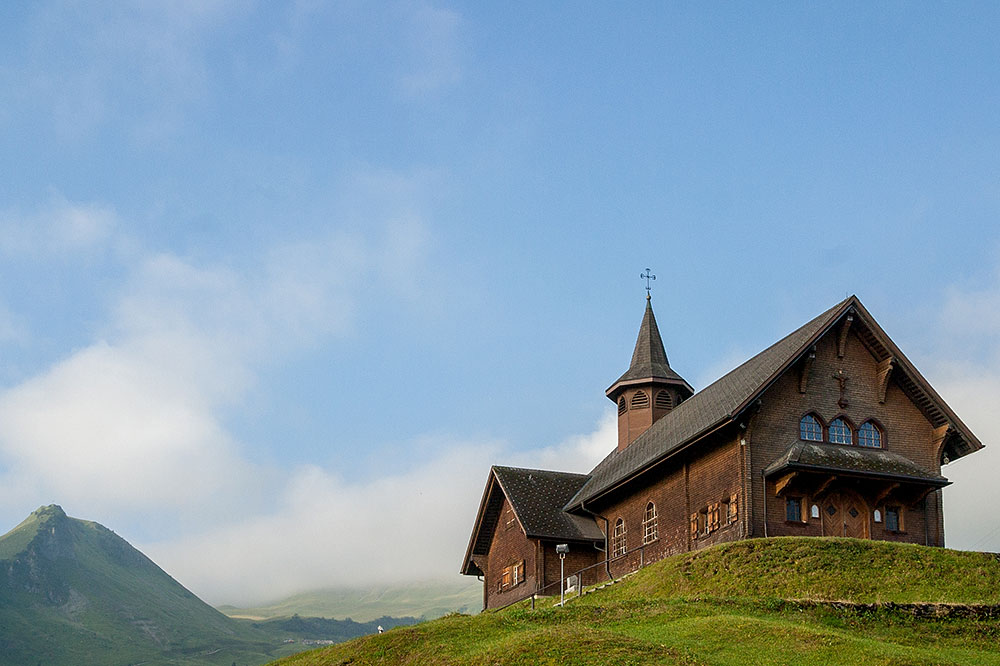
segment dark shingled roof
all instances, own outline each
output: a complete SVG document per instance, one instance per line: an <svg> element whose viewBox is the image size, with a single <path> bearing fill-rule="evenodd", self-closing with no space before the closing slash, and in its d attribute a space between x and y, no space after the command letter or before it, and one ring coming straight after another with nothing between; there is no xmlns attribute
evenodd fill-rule
<svg viewBox="0 0 1000 666"><path fill-rule="evenodd" d="M623 382L653 378L682 384L690 389L686 381L670 367L653 312L650 300L647 296L647 303L629 369L613 384L612 388Z"/></svg>
<svg viewBox="0 0 1000 666"><path fill-rule="evenodd" d="M868 476L920 482L932 485L944 486L950 483L945 477L925 470L907 458L885 450L814 442L801 441L792 445L776 460L764 470L765 476L770 476L784 470L803 470L828 471L861 476Z"/></svg>
<svg viewBox="0 0 1000 666"><path fill-rule="evenodd" d="M563 507L583 485L588 479L588 475L561 472L498 466L494 466L492 470L528 537L580 541L604 541L604 534L592 518L570 514L563 511Z"/></svg>
<svg viewBox="0 0 1000 666"><path fill-rule="evenodd" d="M786 364L794 360L809 343L836 320L854 298L850 297L823 313L686 400L662 417L625 449L613 451L592 470L589 480L566 505L565 510L573 509L669 455L698 436L735 416L755 396L773 380Z"/></svg>

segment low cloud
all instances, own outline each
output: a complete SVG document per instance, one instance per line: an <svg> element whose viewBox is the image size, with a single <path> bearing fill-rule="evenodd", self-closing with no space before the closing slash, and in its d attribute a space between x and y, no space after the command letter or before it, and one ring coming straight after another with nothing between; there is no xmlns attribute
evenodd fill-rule
<svg viewBox="0 0 1000 666"><path fill-rule="evenodd" d="M280 471L255 465L248 454L248 443L235 440L226 421L254 387L263 368L355 329L357 303L379 262L398 259L417 269L429 240L418 211L390 191L362 232L329 231L324 237L273 246L245 266L193 262L173 254L144 252L127 236L113 211L106 206L56 201L27 216L8 215L0 219L0 251L35 253L41 266L60 261L58 252L129 246L127 255L94 255L126 276L120 285L101 299L109 304L106 322L94 324L94 339L16 385L0 391L0 506L21 512L52 501L63 503L74 514L125 528L138 525L139 536L160 538L272 507L287 485ZM409 233L423 242L391 242L382 230L394 228L398 210L407 211ZM15 315L0 310L0 338L17 336L22 328ZM404 290L386 289L405 298Z"/></svg>
<svg viewBox="0 0 1000 666"><path fill-rule="evenodd" d="M325 587L452 579L456 578L491 464L510 464L552 469L588 470L615 447L616 441L614 413L602 418L595 431L540 450L514 453L497 442L464 442L453 444L425 463L403 472L355 484L332 471L313 466L300 468L289 477L275 509L181 540L146 544L143 550L175 577L211 602L249 605L274 600L294 592Z"/></svg>

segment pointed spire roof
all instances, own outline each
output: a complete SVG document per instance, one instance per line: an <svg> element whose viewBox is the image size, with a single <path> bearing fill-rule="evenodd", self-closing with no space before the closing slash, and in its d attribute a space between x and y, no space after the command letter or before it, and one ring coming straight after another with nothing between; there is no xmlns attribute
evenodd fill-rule
<svg viewBox="0 0 1000 666"><path fill-rule="evenodd" d="M647 293L646 307L633 353L630 367L606 392L609 396L623 384L632 384L654 380L669 383L679 384L687 388L693 394L693 390L683 378L670 367L652 308L650 297Z"/></svg>

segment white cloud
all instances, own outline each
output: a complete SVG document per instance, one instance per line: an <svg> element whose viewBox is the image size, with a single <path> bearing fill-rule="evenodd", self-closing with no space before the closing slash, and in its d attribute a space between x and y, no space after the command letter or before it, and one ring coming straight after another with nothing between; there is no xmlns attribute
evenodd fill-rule
<svg viewBox="0 0 1000 666"><path fill-rule="evenodd" d="M54 195L48 203L35 212L25 214L10 210L0 212L0 251L7 255L18 255L36 258L42 256L61 256L83 253L90 253L103 248L111 237L118 223L115 211L110 207L94 203L70 202L60 195Z"/></svg>
<svg viewBox="0 0 1000 666"><path fill-rule="evenodd" d="M210 91L204 48L211 43L205 35L244 8L245 3L197 1L135 4L115 3L68 5L61 3L34 6L32 19L25 22L30 52L39 55L25 62L22 71L9 70L29 113L50 113L57 134L70 139L85 135L113 120L121 130L143 143L163 141L182 123L186 107ZM137 81L147 85L134 86Z"/></svg>
<svg viewBox="0 0 1000 666"><path fill-rule="evenodd" d="M945 400L985 445L985 449L946 466L942 472L955 483L944 490L947 541L949 546L966 549L1000 551L1000 515L986 509L1000 504L1000 485L994 480L1000 467L1000 423L997 419L997 404L1000 397L1000 276L994 276L993 282L984 288L964 291L956 288L949 289L937 326L943 332L936 342L939 360L929 368L935 377L934 384Z"/></svg>
<svg viewBox="0 0 1000 666"><path fill-rule="evenodd" d="M296 591L333 586L456 578L491 464L513 464L538 468L587 471L616 446L616 420L613 413L603 416L595 432L572 437L552 447L514 453L495 442L457 442L442 450L425 464L365 482L353 483L333 471L307 466L291 475L275 509L181 540L148 544L143 550L179 580L211 602L247 605L273 600ZM421 447L434 448L425 441Z"/></svg>
<svg viewBox="0 0 1000 666"><path fill-rule="evenodd" d="M510 465L582 473L587 473L617 447L618 442L617 423L617 416L614 410L610 409L602 417L596 429L591 433L573 436L556 445L531 451L521 452L511 457Z"/></svg>
<svg viewBox="0 0 1000 666"><path fill-rule="evenodd" d="M412 69L401 77L400 86L404 94L411 97L419 97L442 90L457 83L462 77L460 37L462 18L455 12L422 4L405 5L406 43L409 52L407 62L412 63Z"/></svg>
<svg viewBox="0 0 1000 666"><path fill-rule="evenodd" d="M97 204L77 204L58 199L33 216L5 215L0 222L0 249L56 262L51 253L127 245L128 254L94 257L114 264L126 276L120 287L100 299L110 304L106 322L94 324L96 339L66 355L23 382L0 392L0 505L24 507L57 500L74 514L124 526L154 514L161 534L179 526L203 526L241 512L252 514L284 490L284 483L270 471L250 464L245 442L236 441L225 423L264 367L354 328L358 301L382 262L404 263L417 272L423 267L420 255L431 244L417 206L407 197L406 176L395 176L397 189L384 190L377 207L358 207L355 214L366 223L355 233L332 231L321 238L277 245L241 266L193 262L169 253L148 253L135 246L111 209ZM0 318L0 337L19 334L18 321L14 314ZM402 240L395 238L400 210L407 212L407 228ZM407 289L389 284L382 291L406 299Z"/></svg>

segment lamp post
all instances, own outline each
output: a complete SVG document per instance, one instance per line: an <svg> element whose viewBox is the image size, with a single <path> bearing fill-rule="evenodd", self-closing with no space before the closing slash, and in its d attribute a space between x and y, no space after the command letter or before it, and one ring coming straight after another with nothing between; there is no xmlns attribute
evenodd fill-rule
<svg viewBox="0 0 1000 666"><path fill-rule="evenodd" d="M564 605L565 584L564 567L564 560L566 555L569 551L569 547L568 544L558 544L556 547L556 551L560 557L560 608Z"/></svg>

